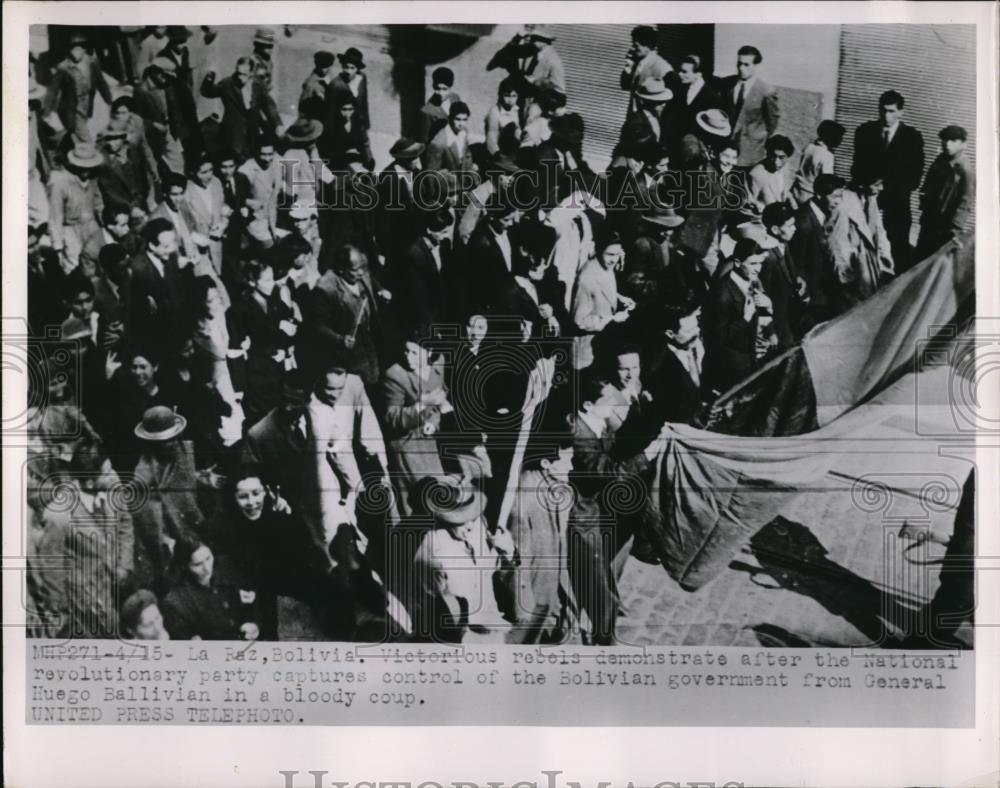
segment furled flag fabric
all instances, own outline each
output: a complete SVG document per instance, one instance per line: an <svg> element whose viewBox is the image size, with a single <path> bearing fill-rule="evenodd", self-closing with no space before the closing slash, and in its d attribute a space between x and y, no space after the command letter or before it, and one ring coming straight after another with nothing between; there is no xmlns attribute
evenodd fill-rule
<svg viewBox="0 0 1000 788"><path fill-rule="evenodd" d="M843 476L859 468L892 465L900 447L923 468L949 462L939 456L940 436L948 424L918 425L918 418L948 421L948 388L954 372L948 364L920 365L920 349L930 340L937 346L964 341L963 322L974 298L973 247L948 246L844 315L813 330L803 343L724 397L726 401L714 410L716 428L723 425L743 434L734 435L677 425L660 460L651 493L653 506L645 521L646 535L671 577L688 590L698 589L725 568L742 545L800 495L844 494L843 481L832 482L831 470ZM740 408L769 393L773 397L768 407L751 404L749 414ZM937 406L915 414L917 395Z"/></svg>

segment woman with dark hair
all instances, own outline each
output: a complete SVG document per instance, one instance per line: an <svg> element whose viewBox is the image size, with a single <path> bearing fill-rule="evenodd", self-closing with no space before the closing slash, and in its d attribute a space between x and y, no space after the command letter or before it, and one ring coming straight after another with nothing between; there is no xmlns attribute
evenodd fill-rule
<svg viewBox="0 0 1000 788"><path fill-rule="evenodd" d="M233 558L249 586L255 590L261 639L276 640L278 636L277 595L287 595L308 603L314 602L328 562L309 536L299 515L281 495L281 490L267 487L264 483L261 469L254 465L245 465L230 477L230 494L226 526L222 530L223 546Z"/></svg>
<svg viewBox="0 0 1000 788"><path fill-rule="evenodd" d="M107 425L104 436L109 449L109 455L115 469L120 472L131 473L135 468L142 446L133 429L148 409L154 406L163 405L179 411L181 404L176 392L166 382L165 371L161 374L161 353L152 343L146 344L134 344L127 349L114 369L110 382L110 393L105 406L109 411L100 423Z"/></svg>
<svg viewBox="0 0 1000 788"><path fill-rule="evenodd" d="M212 549L198 538L191 536L177 540L173 554L175 582L163 599L162 607L166 628L176 640L256 640L260 635L256 607L256 592L240 579L229 563L223 557L217 562Z"/></svg>
<svg viewBox="0 0 1000 788"><path fill-rule="evenodd" d="M245 291L234 303L231 311L234 328L249 339L245 360L245 385L242 402L247 426L252 426L280 401L281 376L291 362L294 342L298 327L292 307L282 299L280 286L288 274L287 270L276 271L273 254L249 261L244 265Z"/></svg>
<svg viewBox="0 0 1000 788"><path fill-rule="evenodd" d="M520 113L518 103L519 95L513 79L507 76L500 82L498 89L497 100L487 113L485 120L486 147L489 154L494 157L500 150L500 131L512 126L514 135L519 139L521 134Z"/></svg>

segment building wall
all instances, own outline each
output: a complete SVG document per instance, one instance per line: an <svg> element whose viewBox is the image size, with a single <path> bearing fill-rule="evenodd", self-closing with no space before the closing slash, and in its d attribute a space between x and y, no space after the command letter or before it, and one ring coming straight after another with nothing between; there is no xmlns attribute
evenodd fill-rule
<svg viewBox="0 0 1000 788"><path fill-rule="evenodd" d="M833 118L835 113L840 47L841 25L783 25L717 24L715 28L715 72L721 76L735 73L736 53L742 45L754 45L762 52L763 60L759 72L765 80L774 85L819 93L822 97L821 118Z"/></svg>

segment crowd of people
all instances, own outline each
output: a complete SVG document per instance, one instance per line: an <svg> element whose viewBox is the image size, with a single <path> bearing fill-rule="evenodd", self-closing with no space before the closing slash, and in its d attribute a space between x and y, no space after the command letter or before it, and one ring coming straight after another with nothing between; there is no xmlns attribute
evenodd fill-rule
<svg viewBox="0 0 1000 788"><path fill-rule="evenodd" d="M888 88L878 100L877 118L852 131L826 119L801 153L783 133L780 94L757 73L764 55L752 45L738 49L735 75L720 80L703 71L700 54L658 51L654 28L636 27L621 75L624 122L609 168L596 173L583 157L586 125L574 106L553 32L529 25L486 64L498 76L496 101L484 118L473 118L446 66L432 70L430 98L383 163L372 158L365 53L318 51L303 71L298 102L276 95L275 29L258 29L228 75L215 74L199 56L218 34L210 28L152 27L135 40L134 84L110 84L83 28L67 36L68 51L47 75L29 66L28 320L47 374L33 381L28 496L28 583L35 636L277 640L283 627L281 598L297 599L321 638L556 643L578 629L587 643L611 644L622 608L618 585L627 556L656 563L642 529L648 486L671 423L699 425L708 405L823 322L837 317L961 233L974 201L974 177L960 126L941 128L941 152L926 171L922 134L903 120L907 99ZM849 182L834 173L838 147L849 130L856 140ZM911 193L920 190L919 241L911 247ZM94 128L96 94L111 110L106 127ZM297 106L297 117L283 118L277 107Z"/></svg>

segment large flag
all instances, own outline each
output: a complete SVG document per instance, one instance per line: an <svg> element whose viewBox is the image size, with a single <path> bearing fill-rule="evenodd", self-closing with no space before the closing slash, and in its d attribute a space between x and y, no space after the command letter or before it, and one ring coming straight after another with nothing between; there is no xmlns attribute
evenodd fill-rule
<svg viewBox="0 0 1000 788"><path fill-rule="evenodd" d="M800 347L790 351L725 396L714 411L713 432L677 424L657 467L646 534L669 574L688 590L697 589L725 568L748 539L803 495L816 495L817 512L823 511L821 495L845 495L844 478L859 477L866 470L905 465L930 470L941 465L953 476L963 474L963 466L939 455L940 436L956 429L948 418L949 388L954 372L948 364L923 364L920 349L932 340L939 352L945 344L962 342L974 302L973 247L949 245L845 314L811 332ZM933 406L916 409L917 397Z"/></svg>
<svg viewBox="0 0 1000 788"><path fill-rule="evenodd" d="M974 243L970 234L964 246L951 243L844 314L813 329L802 342L723 395L713 406L705 424L707 430L736 435L791 435L807 433L825 425L873 395L904 373L914 369L914 352L920 343L955 330L954 326L972 315L974 304Z"/></svg>

